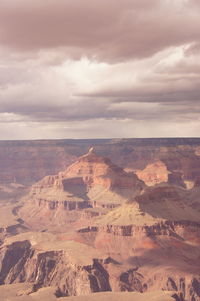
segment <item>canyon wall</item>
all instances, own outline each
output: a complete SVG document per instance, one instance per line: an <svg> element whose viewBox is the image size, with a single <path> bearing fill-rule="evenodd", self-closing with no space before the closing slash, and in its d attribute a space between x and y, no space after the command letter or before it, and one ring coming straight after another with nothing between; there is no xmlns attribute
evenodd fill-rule
<svg viewBox="0 0 200 301"><path fill-rule="evenodd" d="M171 182L172 180L182 177L184 181L189 181L187 185L192 185L191 181L198 181L200 174L200 139L196 138L173 138L149 139L120 139L64 140L18 141L0 141L0 183L5 183L16 182L24 184L31 184L41 179L47 175L55 174L60 171L64 170L82 154L88 151L89 147L94 146L95 150L98 154L112 159L115 164L133 170L144 170L147 165L160 161L166 165L163 170L167 169L167 173L170 173ZM157 179L166 179L166 175L159 175ZM157 181L156 176L154 171L153 181ZM151 176L147 175L148 183Z"/></svg>

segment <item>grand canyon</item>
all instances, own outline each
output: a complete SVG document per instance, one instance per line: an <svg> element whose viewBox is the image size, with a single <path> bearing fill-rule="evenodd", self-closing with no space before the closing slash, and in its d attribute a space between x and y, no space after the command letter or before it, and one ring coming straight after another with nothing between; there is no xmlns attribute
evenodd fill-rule
<svg viewBox="0 0 200 301"><path fill-rule="evenodd" d="M0 300L14 301L35 300L100 300L111 300L200 301L200 138L162 139L120 139L76 140L0 141L0 148L0 268Z"/></svg>
<svg viewBox="0 0 200 301"><path fill-rule="evenodd" d="M200 0L17 0L0 0L0 301L200 301L200 87Z"/></svg>

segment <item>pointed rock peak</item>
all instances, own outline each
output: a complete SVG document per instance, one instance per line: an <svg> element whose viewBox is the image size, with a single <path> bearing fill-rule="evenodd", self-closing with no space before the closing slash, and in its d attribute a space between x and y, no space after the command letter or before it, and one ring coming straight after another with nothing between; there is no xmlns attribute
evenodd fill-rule
<svg viewBox="0 0 200 301"><path fill-rule="evenodd" d="M90 157L95 158L103 158L101 156L97 155L94 149L94 147L90 147L88 151L85 155L84 155L79 158L92 158Z"/></svg>
<svg viewBox="0 0 200 301"><path fill-rule="evenodd" d="M95 152L94 147L91 147L86 154L80 157L79 158L77 162L83 161L90 162L99 162L103 163L108 164L110 165L111 163L109 159L99 155Z"/></svg>
<svg viewBox="0 0 200 301"><path fill-rule="evenodd" d="M91 147L88 152L89 153L94 153L94 147Z"/></svg>

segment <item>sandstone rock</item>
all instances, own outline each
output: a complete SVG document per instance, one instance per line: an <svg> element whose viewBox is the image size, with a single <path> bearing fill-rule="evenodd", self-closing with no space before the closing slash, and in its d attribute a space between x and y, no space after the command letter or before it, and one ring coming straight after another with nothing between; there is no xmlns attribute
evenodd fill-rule
<svg viewBox="0 0 200 301"><path fill-rule="evenodd" d="M53 176L48 176L33 186L29 195L25 197L24 204L18 213L20 217L26 221L30 225L37 224L41 225L40 219L44 224L46 219L48 225L50 220L52 224L57 223L57 226L61 226L75 222L78 219L83 215L79 212L83 209L88 208L105 208L112 209L131 199L142 191L145 186L143 182L139 180L134 173L127 173L121 168L115 165L108 159L97 155L92 148L88 153L80 158L65 171Z"/></svg>
<svg viewBox="0 0 200 301"><path fill-rule="evenodd" d="M21 282L25 282L34 283L35 289L46 286L56 286L63 295L79 295L88 294L91 292L106 291L110 291L109 276L102 264L101 253L91 247L78 243L70 241L58 241L55 236L42 233L27 233L6 240L5 244L1 247L0 252L1 265L0 268L0 283L5 284Z"/></svg>
<svg viewBox="0 0 200 301"><path fill-rule="evenodd" d="M171 172L167 170L167 169L166 165L162 162L161 161L157 161L157 162L150 164L148 164L144 170L138 170L136 173L139 178L140 179L145 182L145 184L149 186L153 186L160 183L167 182L168 182L168 177Z"/></svg>

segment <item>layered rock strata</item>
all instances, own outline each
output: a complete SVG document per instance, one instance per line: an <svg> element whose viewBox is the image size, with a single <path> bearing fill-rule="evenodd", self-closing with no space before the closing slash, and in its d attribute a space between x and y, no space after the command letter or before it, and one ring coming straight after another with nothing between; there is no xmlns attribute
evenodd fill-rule
<svg viewBox="0 0 200 301"><path fill-rule="evenodd" d="M100 251L82 244L71 241L65 242L57 240L53 235L47 234L29 233L20 235L11 239L7 239L3 246L0 249L0 257L1 261L0 270L0 281L1 285L11 283L23 283L21 282L33 283L33 287L32 291L36 291L40 288L49 286L56 287L57 294L60 296L86 295L92 292L113 291L135 291L143 293L147 291L154 291L159 288L168 291L174 291L173 295L183 299L176 300L199 300L200 277L186 273L174 272L169 269L163 268L162 273L157 269L151 269L151 272L147 273L146 268L141 266L140 267L128 268L110 257L104 258Z"/></svg>
<svg viewBox="0 0 200 301"><path fill-rule="evenodd" d="M93 292L110 291L136 291L141 293L154 292L158 290L173 291L174 299L178 301L200 301L200 267L199 263L200 245L200 208L198 182L195 187L183 186L185 180L193 177L188 173L187 177L180 170L179 161L175 162L175 152L173 162L176 166L172 168L171 161L166 158L168 150L162 148L162 159L156 159L145 169L146 163L144 159L141 175L150 188L132 172L126 172L108 159L97 155L92 148L86 155L82 156L66 170L54 176L49 176L32 186L30 194L26 196L15 210L15 218L25 222L24 227L37 228L38 232L21 234L2 240L0 251L0 281L2 285L21 282L32 283L34 290L50 286L56 288L59 297L86 294ZM57 234L48 233L49 229Z"/></svg>
<svg viewBox="0 0 200 301"><path fill-rule="evenodd" d="M24 204L18 213L21 218L26 220L29 219L29 225L32 218L35 221L41 219L53 222L55 220L59 220L59 224L64 224L69 223L69 220L73 221L81 216L80 211L86 208L97 208L112 209L131 199L136 195L141 193L145 186L143 182L139 180L134 173L127 173L121 168L115 165L108 159L97 155L92 148L88 153L80 158L65 171L53 176L48 176L39 182L33 185L29 195L24 198ZM74 211L70 213L69 211Z"/></svg>
<svg viewBox="0 0 200 301"><path fill-rule="evenodd" d="M56 286L62 295L82 295L100 291L110 291L109 276L103 265L103 259L99 258L100 253L91 247L88 247L82 244L70 241L67 242L57 241L53 235L32 233L27 233L29 234L19 236L12 239L8 239L0 249L0 259L1 263L0 268L0 284L5 284L23 282L27 282L34 283L35 289L46 286Z"/></svg>

